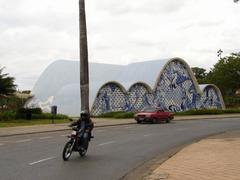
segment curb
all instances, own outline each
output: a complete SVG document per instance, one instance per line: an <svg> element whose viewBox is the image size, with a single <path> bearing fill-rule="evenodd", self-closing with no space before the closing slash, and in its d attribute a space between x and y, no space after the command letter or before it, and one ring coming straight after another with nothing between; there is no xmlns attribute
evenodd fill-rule
<svg viewBox="0 0 240 180"><path fill-rule="evenodd" d="M210 137L223 134L228 132L230 131L221 131L223 132L214 133L204 136L194 139L179 145L172 148L171 148L164 153L159 154L153 158L144 162L127 173L120 178L120 180L133 180L137 179L142 180L146 180L152 173L152 172L165 162L171 158L179 152L185 148L204 139L206 139Z"/></svg>
<svg viewBox="0 0 240 180"><path fill-rule="evenodd" d="M10 134L0 135L0 137L5 137L16 136L20 135L35 134L45 133L52 132L59 132L64 131L71 130L71 128L64 128L64 129L48 130L44 130L36 132L30 132ZM106 127L119 126L132 124L136 124L133 122L129 123L114 124L98 125L97 124L94 128Z"/></svg>
<svg viewBox="0 0 240 180"><path fill-rule="evenodd" d="M211 119L219 119L232 118L230 119L235 118L240 118L240 114L239 116L232 116L228 117L230 116L218 117L208 117L200 118L202 117L196 118L182 119L175 120L175 119L172 121L181 121L196 120L203 120L208 119L206 120ZM179 115L178 117L180 117Z"/></svg>

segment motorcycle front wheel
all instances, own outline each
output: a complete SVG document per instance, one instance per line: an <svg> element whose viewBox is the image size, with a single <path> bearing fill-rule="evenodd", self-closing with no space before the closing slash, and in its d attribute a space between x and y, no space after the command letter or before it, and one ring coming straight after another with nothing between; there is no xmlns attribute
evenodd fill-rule
<svg viewBox="0 0 240 180"><path fill-rule="evenodd" d="M73 143L74 142L70 141L69 142L68 141L64 147L62 155L63 160L66 161L69 159L72 153L72 149Z"/></svg>

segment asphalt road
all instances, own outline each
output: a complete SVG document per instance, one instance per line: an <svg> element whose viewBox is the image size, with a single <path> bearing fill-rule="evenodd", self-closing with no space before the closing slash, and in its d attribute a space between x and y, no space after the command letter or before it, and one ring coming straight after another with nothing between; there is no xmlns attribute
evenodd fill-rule
<svg viewBox="0 0 240 180"><path fill-rule="evenodd" d="M69 161L65 162L62 159L62 150L67 140L66 136L70 131L57 132L53 133L43 133L31 135L23 135L8 137L4 137L0 138L0 180L74 180L78 179L87 180L113 180L121 178L127 173L136 167L160 154L178 146L209 135L231 130L240 129L240 119L233 119L209 120L182 121L174 122L170 124L137 124L111 127L97 128L93 130L95 138L91 141L87 157L81 158L78 153L73 153Z"/></svg>

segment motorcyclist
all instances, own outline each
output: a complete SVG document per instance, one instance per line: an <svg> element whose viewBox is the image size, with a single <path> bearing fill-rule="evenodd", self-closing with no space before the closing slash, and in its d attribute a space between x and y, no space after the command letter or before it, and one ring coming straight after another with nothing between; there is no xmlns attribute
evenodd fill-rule
<svg viewBox="0 0 240 180"><path fill-rule="evenodd" d="M84 129L89 131L89 142L91 138L94 138L94 136L92 136L92 130L94 126L94 124L90 118L90 116L88 112L84 111L83 110L80 114L80 119L79 117L78 121L74 122L70 125L70 127L75 126L77 126L78 129L82 128L81 127L81 122L84 121L85 121L85 126L86 126L85 128L87 129Z"/></svg>

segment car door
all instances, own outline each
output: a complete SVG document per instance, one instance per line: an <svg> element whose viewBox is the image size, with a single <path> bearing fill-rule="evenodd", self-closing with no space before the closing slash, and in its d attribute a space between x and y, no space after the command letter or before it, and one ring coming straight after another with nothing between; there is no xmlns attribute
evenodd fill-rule
<svg viewBox="0 0 240 180"><path fill-rule="evenodd" d="M163 110L159 110L157 111L158 119L158 120L163 121L165 118L165 112L164 114Z"/></svg>

